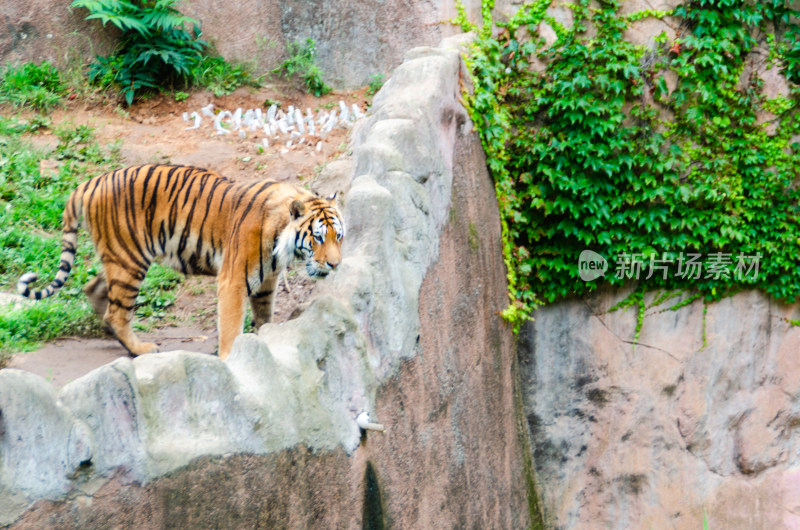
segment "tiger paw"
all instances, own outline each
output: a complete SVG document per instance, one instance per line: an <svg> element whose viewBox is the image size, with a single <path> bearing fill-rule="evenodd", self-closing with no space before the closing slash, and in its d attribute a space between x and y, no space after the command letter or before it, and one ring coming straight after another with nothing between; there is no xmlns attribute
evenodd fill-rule
<svg viewBox="0 0 800 530"><path fill-rule="evenodd" d="M157 353L160 351L156 343L140 343L135 347L130 349L130 353L134 356L136 356L151 353Z"/></svg>

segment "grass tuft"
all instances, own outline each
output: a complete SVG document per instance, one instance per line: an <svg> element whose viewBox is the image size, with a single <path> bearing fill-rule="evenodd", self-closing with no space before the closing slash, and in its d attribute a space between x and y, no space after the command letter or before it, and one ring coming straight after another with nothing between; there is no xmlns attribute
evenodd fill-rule
<svg viewBox="0 0 800 530"><path fill-rule="evenodd" d="M15 66L6 66L0 70L0 103L9 103L17 107L30 108L41 111L51 110L59 104L66 91L58 71L51 63L45 61L37 65L33 63L27 63Z"/></svg>

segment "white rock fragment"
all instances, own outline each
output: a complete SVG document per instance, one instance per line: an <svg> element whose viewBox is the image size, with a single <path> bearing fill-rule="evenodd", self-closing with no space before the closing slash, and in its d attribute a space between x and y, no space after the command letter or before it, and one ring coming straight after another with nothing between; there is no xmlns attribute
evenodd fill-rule
<svg viewBox="0 0 800 530"><path fill-rule="evenodd" d="M288 123L287 125L287 121L285 118L281 118L277 123L278 127L280 130L282 134L287 134L289 130Z"/></svg>
<svg viewBox="0 0 800 530"><path fill-rule="evenodd" d="M326 134L332 131L337 123L337 116L334 110L329 116L323 128L323 132Z"/></svg>
<svg viewBox="0 0 800 530"><path fill-rule="evenodd" d="M255 111L252 109L247 109L244 113L242 117L242 126L249 129L251 125L256 121L255 116Z"/></svg>
<svg viewBox="0 0 800 530"><path fill-rule="evenodd" d="M232 114L228 111L223 111L216 115L214 122L214 128L217 134L230 134L230 131L221 126L221 122L226 116Z"/></svg>
<svg viewBox="0 0 800 530"><path fill-rule="evenodd" d="M202 119L200 115L196 112L192 112L190 116L187 116L186 122L190 119L194 121L193 125L185 128L187 129L185 130L194 130L199 128L202 122Z"/></svg>
<svg viewBox="0 0 800 530"><path fill-rule="evenodd" d="M215 110L213 103L201 108L199 112L184 112L182 116L185 121L194 123L185 130L199 129L202 124L202 115L212 117L212 125L216 135L226 135L234 132L241 138L264 136L262 144L257 142L252 145L259 147L284 143L288 149L295 150L304 145L314 146L317 152L322 152L322 144L320 140L337 127L349 128L357 120L365 115L356 104L348 105L341 99L333 110L320 109L315 111L307 107L304 113L301 107L289 106L284 112L277 103L272 104L265 110L259 108L247 109L239 107L232 111L224 110Z"/></svg>

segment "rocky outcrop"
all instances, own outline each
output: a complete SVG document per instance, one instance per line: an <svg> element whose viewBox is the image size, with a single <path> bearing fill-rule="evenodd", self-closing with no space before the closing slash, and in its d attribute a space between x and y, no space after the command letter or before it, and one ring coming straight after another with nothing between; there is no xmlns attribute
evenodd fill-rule
<svg viewBox="0 0 800 530"><path fill-rule="evenodd" d="M256 62L261 71L274 68L286 57L286 43L311 39L316 42L317 60L326 81L338 87L359 87L369 83L372 75L388 73L403 61L405 52L415 46L437 44L443 36L453 34L456 30L443 22L456 14L450 1L442 4L404 0L337 1L321 0L283 0L279 2L239 0L233 10L228 3L209 0L185 0L178 5L181 12L200 21L204 39L214 43L220 54L232 61ZM0 2L0 63L49 60L64 65L72 58L79 64L94 59L95 54L107 54L113 49L115 33L110 23L105 30L98 21L85 22L86 10L68 8L69 2L50 2L46 0L32 0L28 2ZM479 11L479 4L471 10Z"/></svg>
<svg viewBox="0 0 800 530"><path fill-rule="evenodd" d="M213 43L220 54L232 61L255 63L261 72L273 69L286 59L287 43L315 40L317 61L325 81L339 88L353 88L367 85L374 75L388 73L402 62L406 51L416 46L437 44L444 37L451 36L461 30L446 22L456 17L455 1L417 2L410 0L335 1L331 0L282 0L278 2L238 0L233 10L229 3L210 0L183 0L178 6L182 13L201 22L204 39ZM85 21L86 11L82 9L68 9L68 2L51 2L47 0L30 0L26 2L0 2L0 64L48 60L63 66L72 61L75 66L112 52L116 35L111 23L104 29L99 21ZM502 19L522 4L516 0L498 0L494 12ZM464 4L471 20L481 21L481 0L464 0Z"/></svg>
<svg viewBox="0 0 800 530"><path fill-rule="evenodd" d="M14 523L13 527L193 526L216 527L378 527L424 528L476 525L483 527L525 527L537 513L517 386L513 338L498 313L506 303L497 206L480 145L458 100L460 53L447 47L413 49L375 99L372 113L353 134L353 181L343 200L348 228L340 270L320 286L321 293L296 320L263 326L257 335L240 335L227 362L200 353L174 352L118 360L67 385L57 395L43 379L17 370L0 370L0 523ZM364 411L385 425L388 432L360 431L355 418Z"/></svg>
<svg viewBox="0 0 800 530"><path fill-rule="evenodd" d="M65 67L70 66L81 68L86 61L93 60L95 55L109 52L113 48L115 36L114 31L104 31L98 22L87 22L77 10L70 10L67 2L52 2L35 0L30 2L16 2L8 1L0 3L0 65L20 63L30 61L39 62L47 60Z"/></svg>
<svg viewBox="0 0 800 530"><path fill-rule="evenodd" d="M710 528L793 528L800 525L800 491L796 485L800 463L800 365L795 361L800 347L800 329L789 322L800 315L799 307L776 304L757 292L743 293L704 307L700 301L673 312L663 306L647 310L638 344L632 345L637 316L631 311L607 312L622 296L618 293L604 293L583 301L560 302L537 311L537 320L526 327L519 351L526 409L546 523L555 528L700 528L705 518Z"/></svg>

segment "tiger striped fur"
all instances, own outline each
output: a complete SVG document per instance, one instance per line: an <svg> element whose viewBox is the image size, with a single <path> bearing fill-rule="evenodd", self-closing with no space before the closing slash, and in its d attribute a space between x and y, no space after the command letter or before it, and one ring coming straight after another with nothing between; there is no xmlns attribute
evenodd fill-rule
<svg viewBox="0 0 800 530"><path fill-rule="evenodd" d="M52 295L65 284L74 263L79 222L83 219L103 266L103 271L83 288L94 308L126 349L134 355L158 351L155 344L141 342L132 331L131 320L140 286L151 263L157 260L187 274L217 275L218 285L219 356L224 359L229 355L234 339L242 331L246 298L250 300L256 327L271 320L277 277L293 259L304 260L309 275L317 278L325 276L340 264L340 249L346 228L333 198L325 199L295 185L270 181L237 183L209 170L184 166L143 165L119 169L93 178L79 185L71 194L64 211L61 259L55 279L44 290L32 291L28 285L37 278L34 273L26 273L19 280L18 291L24 296L38 300Z"/></svg>

